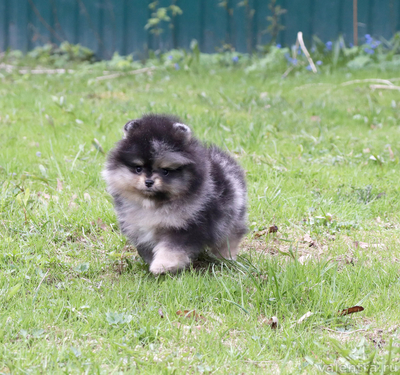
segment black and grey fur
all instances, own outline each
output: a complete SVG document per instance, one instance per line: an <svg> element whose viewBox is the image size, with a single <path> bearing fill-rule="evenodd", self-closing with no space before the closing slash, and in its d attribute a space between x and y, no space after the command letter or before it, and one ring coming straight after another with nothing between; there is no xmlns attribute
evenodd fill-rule
<svg viewBox="0 0 400 375"><path fill-rule="evenodd" d="M229 155L214 146L206 147L192 136L190 128L174 116L148 114L139 119L128 122L124 127L125 137L117 143L114 149L109 153L103 176L107 183L109 192L114 198L116 210L121 230L136 247L140 255L150 266L150 271L154 274L177 271L186 267L206 248L219 257L235 259L239 249L239 244L246 231L246 188L243 170Z"/></svg>

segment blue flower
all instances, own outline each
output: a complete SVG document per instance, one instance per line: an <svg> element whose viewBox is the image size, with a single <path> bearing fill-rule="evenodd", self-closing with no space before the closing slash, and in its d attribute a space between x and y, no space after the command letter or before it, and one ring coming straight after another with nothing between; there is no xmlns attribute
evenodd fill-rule
<svg viewBox="0 0 400 375"><path fill-rule="evenodd" d="M349 43L349 47L352 48L354 46L353 43Z"/></svg>
<svg viewBox="0 0 400 375"><path fill-rule="evenodd" d="M293 59L289 54L290 53L286 53L285 56L285 57L289 63L293 65L297 65L297 61L298 63L297 59Z"/></svg>
<svg viewBox="0 0 400 375"><path fill-rule="evenodd" d="M320 60L319 60L315 63L319 66L323 64L324 63Z"/></svg>
<svg viewBox="0 0 400 375"><path fill-rule="evenodd" d="M311 65L309 65L305 68L309 71L311 71L312 70Z"/></svg>
<svg viewBox="0 0 400 375"><path fill-rule="evenodd" d="M373 39L370 34L366 34L365 37L367 43L370 44L373 40Z"/></svg>
<svg viewBox="0 0 400 375"><path fill-rule="evenodd" d="M180 68L179 64L177 63L174 64L175 70L179 70Z"/></svg>
<svg viewBox="0 0 400 375"><path fill-rule="evenodd" d="M39 151L37 151L36 154L37 157L41 157L41 152Z"/></svg>
<svg viewBox="0 0 400 375"><path fill-rule="evenodd" d="M326 47L328 51L331 51L332 49L332 45L334 44L330 41L329 41L327 42L326 43Z"/></svg>
<svg viewBox="0 0 400 375"><path fill-rule="evenodd" d="M315 46L314 46L311 48L311 52L314 53L316 50Z"/></svg>
<svg viewBox="0 0 400 375"><path fill-rule="evenodd" d="M168 57L169 60L172 60L173 58L172 54L171 56L170 54Z"/></svg>
<svg viewBox="0 0 400 375"><path fill-rule="evenodd" d="M375 53L375 51L373 49L369 48L365 48L364 50L367 54L371 54L371 55Z"/></svg>
<svg viewBox="0 0 400 375"><path fill-rule="evenodd" d="M233 62L236 63L238 62L239 58L238 56L233 56L232 59Z"/></svg>
<svg viewBox="0 0 400 375"><path fill-rule="evenodd" d="M276 48L280 49L282 47L281 44L278 43L276 46Z"/></svg>

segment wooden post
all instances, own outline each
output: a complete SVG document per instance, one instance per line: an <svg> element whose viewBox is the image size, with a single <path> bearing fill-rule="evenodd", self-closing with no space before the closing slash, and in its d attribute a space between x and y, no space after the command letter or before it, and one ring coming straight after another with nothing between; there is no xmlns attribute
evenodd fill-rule
<svg viewBox="0 0 400 375"><path fill-rule="evenodd" d="M354 46L357 46L358 44L358 11L357 0L353 0L353 30Z"/></svg>

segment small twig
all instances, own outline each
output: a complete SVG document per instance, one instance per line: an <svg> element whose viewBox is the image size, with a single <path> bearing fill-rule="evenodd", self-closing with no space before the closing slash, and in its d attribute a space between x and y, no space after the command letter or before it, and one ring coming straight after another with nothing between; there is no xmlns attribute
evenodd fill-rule
<svg viewBox="0 0 400 375"><path fill-rule="evenodd" d="M47 276L49 272L49 270L48 270L41 280L37 288L36 289L34 297L32 301L32 303L34 303L38 294L40 287L43 282Z"/></svg>
<svg viewBox="0 0 400 375"><path fill-rule="evenodd" d="M376 79L373 78L369 79L360 79L348 81L340 84L340 86L346 86L359 83L382 83L391 86L393 86L393 83L389 81L391 80L380 79Z"/></svg>
<svg viewBox="0 0 400 375"><path fill-rule="evenodd" d="M25 207L22 207L24 212L25 219L25 223L26 225L28 221L27 217L27 213Z"/></svg>
<svg viewBox="0 0 400 375"><path fill-rule="evenodd" d="M145 67L147 68L143 68L135 70L128 72L124 72L107 75L101 76L95 78L96 81L100 81L104 80L117 78L121 76L130 75L134 75L149 72L157 68L155 67Z"/></svg>
<svg viewBox="0 0 400 375"><path fill-rule="evenodd" d="M294 68L294 66L290 66L284 73L282 76L282 78L286 78L289 74Z"/></svg>
<svg viewBox="0 0 400 375"><path fill-rule="evenodd" d="M7 64L1 63L0 64L0 69L4 69L7 73L11 73L13 71L14 67L15 66Z"/></svg>
<svg viewBox="0 0 400 375"><path fill-rule="evenodd" d="M317 74L317 70L315 65L304 43L303 37L303 33L300 31L299 33L298 31L297 39L303 52L307 59L310 65L313 72ZM297 42L296 45L297 47Z"/></svg>
<svg viewBox="0 0 400 375"><path fill-rule="evenodd" d="M60 74L69 73L73 73L76 71L69 69L31 69L33 70L25 69L20 69L19 72L21 74Z"/></svg>
<svg viewBox="0 0 400 375"><path fill-rule="evenodd" d="M63 42L64 40L64 39L60 37L56 31L48 24L42 16L39 11L36 7L32 0L28 0L28 3L29 1L31 7L38 18L39 20L44 26L59 42Z"/></svg>
<svg viewBox="0 0 400 375"><path fill-rule="evenodd" d="M292 55L293 59L296 59L297 58L297 54L299 46L299 40L297 37L296 40L295 48L296 49L292 50Z"/></svg>
<svg viewBox="0 0 400 375"><path fill-rule="evenodd" d="M343 332L335 330L325 327L321 326L322 329L332 332L339 334L351 334L356 332L365 331L367 330L365 329L360 329L352 331L347 332Z"/></svg>
<svg viewBox="0 0 400 375"><path fill-rule="evenodd" d="M85 278L81 277L80 279L81 279L90 283L91 285L92 283L93 282Z"/></svg>
<svg viewBox="0 0 400 375"><path fill-rule="evenodd" d="M392 85L394 86L380 85L370 85L370 89L374 90L377 89L395 90L400 90L400 86L396 86Z"/></svg>
<svg viewBox="0 0 400 375"><path fill-rule="evenodd" d="M27 67L23 67L20 69L16 66L8 64L1 63L0 65L0 69L4 69L7 73L11 73L15 70L13 69L18 69L18 71L21 74L63 74L67 72L70 73L74 73L75 71L76 70L68 69L31 69Z"/></svg>
<svg viewBox="0 0 400 375"><path fill-rule="evenodd" d="M335 84L320 82L318 83L310 83L295 87L294 90L297 90L310 87L319 86L336 86Z"/></svg>
<svg viewBox="0 0 400 375"><path fill-rule="evenodd" d="M21 74L57 74L74 73L76 70L68 69L34 69L24 68L17 71ZM97 81L101 81L104 80L117 78L121 76L130 75L134 75L153 71L157 67L148 67L126 72L120 72L112 74L100 76L94 79ZM16 67L12 65L0 63L0 69L4 69L8 73L12 73ZM88 71L91 72L93 71Z"/></svg>

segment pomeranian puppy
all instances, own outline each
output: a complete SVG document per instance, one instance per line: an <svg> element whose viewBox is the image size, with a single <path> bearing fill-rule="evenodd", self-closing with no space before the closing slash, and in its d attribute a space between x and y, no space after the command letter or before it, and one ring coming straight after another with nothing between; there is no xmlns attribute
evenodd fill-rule
<svg viewBox="0 0 400 375"><path fill-rule="evenodd" d="M115 208L122 232L136 247L140 255L150 266L150 271L155 275L167 272L176 272L185 268L204 250L208 249L217 257L235 260L239 249L239 244L246 231L246 187L243 169L230 156L215 146L206 146L192 136L191 129L176 117L168 115L148 114L139 119L129 121L124 127L124 136L109 153L103 174L109 193L113 196Z"/></svg>

